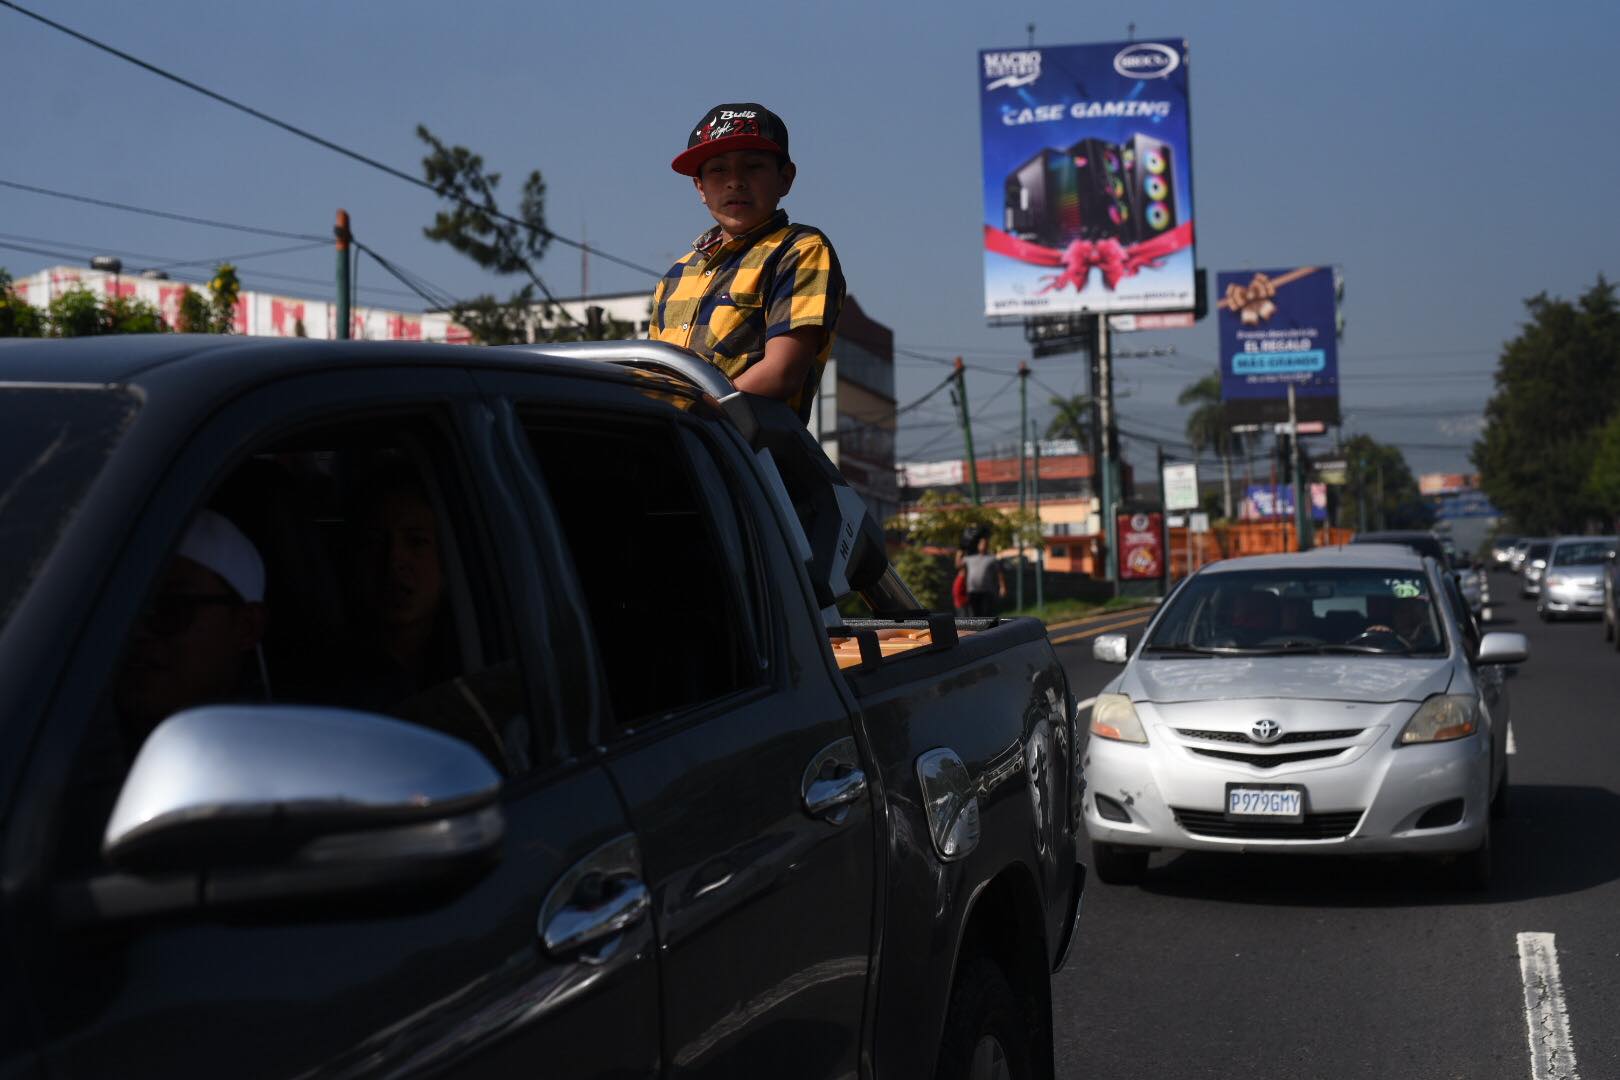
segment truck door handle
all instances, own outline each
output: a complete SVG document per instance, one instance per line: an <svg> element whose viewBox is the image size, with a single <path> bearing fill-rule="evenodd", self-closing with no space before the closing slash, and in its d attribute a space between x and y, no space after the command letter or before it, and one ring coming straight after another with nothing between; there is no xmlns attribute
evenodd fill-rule
<svg viewBox="0 0 1620 1080"><path fill-rule="evenodd" d="M640 880L625 879L608 885L613 890L607 897L596 902L578 905L566 905L552 915L545 927L543 937L547 951L555 955L566 954L616 935L645 918L650 908L650 892Z"/></svg>
<svg viewBox="0 0 1620 1080"><path fill-rule="evenodd" d="M848 806L864 796L867 786L866 776L861 769L854 740L846 737L824 747L812 760L803 777L802 794L804 809L812 816L825 819L839 825L848 817Z"/></svg>
<svg viewBox="0 0 1620 1080"><path fill-rule="evenodd" d="M557 959L579 959L592 964L606 962L608 950L574 956L590 946L604 943L647 918L651 904L650 892L641 879L639 846L633 834L623 834L581 859L558 880L544 900L538 922L539 935L546 951Z"/></svg>

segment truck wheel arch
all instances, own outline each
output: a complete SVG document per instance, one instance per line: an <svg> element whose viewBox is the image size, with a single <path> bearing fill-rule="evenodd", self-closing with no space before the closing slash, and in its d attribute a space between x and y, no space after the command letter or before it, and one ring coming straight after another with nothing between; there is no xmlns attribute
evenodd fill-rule
<svg viewBox="0 0 1620 1080"><path fill-rule="evenodd" d="M969 902L951 971L951 987L977 956L992 959L1022 1001L1034 1035L1034 1063L1037 1076L1054 1076L1051 979L1048 949L1045 941L1043 909L1033 874L1023 864L1013 864L979 887Z"/></svg>

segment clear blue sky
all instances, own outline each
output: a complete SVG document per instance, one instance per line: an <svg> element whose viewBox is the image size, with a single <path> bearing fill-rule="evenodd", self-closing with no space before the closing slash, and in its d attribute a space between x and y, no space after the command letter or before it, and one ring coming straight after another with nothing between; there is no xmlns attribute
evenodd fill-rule
<svg viewBox="0 0 1620 1080"><path fill-rule="evenodd" d="M415 123L481 152L514 190L531 167L545 174L550 226L638 263L662 268L708 223L688 183L667 168L698 116L720 100L762 100L788 121L801 179L785 207L833 237L853 293L905 349L997 369L970 373L980 443L1011 442L1018 412L1012 390L990 401L1023 354L1019 330L986 328L982 316L976 50L1024 43L1032 20L1038 44L1122 40L1132 19L1138 36L1189 40L1199 264L1213 270L1333 262L1345 270L1347 328L1340 359L1346 427L1404 446L1415 470L1463 470L1501 342L1515 333L1529 294L1577 295L1601 273L1620 277L1620 140L1615 139L1620 5L1609 3L1143 3L1132 6L967 3L710 5L370 2L261 4L24 0L45 14L268 112L413 172L421 155ZM432 195L298 140L0 8L0 58L8 99L0 178L209 217L324 235L339 205L351 211L359 238L444 289L460 294L511 288L420 236L436 205ZM282 243L85 207L0 188L0 242L19 237L188 259L259 251ZM1177 389L1216 366L1212 319L1193 330L1116 338L1121 349L1175 347L1176 356L1120 361L1121 420L1133 430L1181 437ZM331 280L330 249L239 262L248 286L317 297L323 288L255 277L256 270ZM902 430L902 455L953 456L943 394ZM554 246L541 269L559 296L580 291L579 255ZM919 397L943 376L945 367L902 356L898 398ZM1040 383L1067 393L1084 385L1077 358L1036 360ZM646 276L593 262L592 292L650 288ZM368 290L384 278L371 263L362 265L362 301L412 308L409 299ZM0 249L0 264L21 275L60 260Z"/></svg>

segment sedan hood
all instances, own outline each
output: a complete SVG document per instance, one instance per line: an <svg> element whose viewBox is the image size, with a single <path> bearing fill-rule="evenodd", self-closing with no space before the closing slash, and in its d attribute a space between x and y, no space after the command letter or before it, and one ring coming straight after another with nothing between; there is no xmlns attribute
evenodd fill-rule
<svg viewBox="0 0 1620 1080"><path fill-rule="evenodd" d="M1135 659L1123 675L1118 689L1135 700L1162 703L1219 700L1233 698L1287 698L1364 702L1418 701L1447 690L1452 680L1452 661L1447 658L1430 659L1341 656L1311 656L1210 657L1203 659Z"/></svg>

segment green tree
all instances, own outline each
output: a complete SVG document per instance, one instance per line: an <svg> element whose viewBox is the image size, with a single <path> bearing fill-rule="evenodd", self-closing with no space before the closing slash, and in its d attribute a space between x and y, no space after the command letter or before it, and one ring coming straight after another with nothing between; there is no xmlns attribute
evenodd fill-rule
<svg viewBox="0 0 1620 1080"><path fill-rule="evenodd" d="M948 561L940 556L931 555L914 546L899 548L891 557L891 565L924 607L931 611L949 610L953 607L950 595L951 576Z"/></svg>
<svg viewBox="0 0 1620 1080"><path fill-rule="evenodd" d="M1343 496L1359 531L1426 528L1434 523L1434 509L1422 496L1417 482L1399 449L1376 441L1370 436L1360 433L1344 443L1343 455L1347 463L1347 480Z"/></svg>
<svg viewBox="0 0 1620 1080"><path fill-rule="evenodd" d="M448 146L423 125L417 125L416 135L431 151L422 159L424 177L446 203L423 233L429 240L450 245L482 268L500 276L520 276L528 280L503 301L489 292L452 305L451 316L467 328L477 342L488 344L632 337L635 328L607 318L597 325L581 324L551 302L537 303L537 297L549 295L536 269L552 237L544 219L545 184L539 170L532 170L523 182L515 221L503 215L496 197L502 174L486 170L482 157L461 146Z"/></svg>
<svg viewBox="0 0 1620 1080"><path fill-rule="evenodd" d="M1611 528L1620 522L1620 411L1600 430L1597 439L1597 448L1585 486L1586 495L1600 511L1606 522L1605 528Z"/></svg>
<svg viewBox="0 0 1620 1080"><path fill-rule="evenodd" d="M77 286L62 293L50 300L47 306L47 317L50 328L50 337L72 337L89 336L106 333L102 319L101 304L97 296L87 288Z"/></svg>
<svg viewBox="0 0 1620 1080"><path fill-rule="evenodd" d="M11 276L4 268L0 268L0 337L39 337L44 335L46 327L45 315L20 297L13 288Z"/></svg>
<svg viewBox="0 0 1620 1080"><path fill-rule="evenodd" d="M905 534L905 545L891 556L892 564L914 593L931 610L950 609L949 589L951 577L947 562L922 550L923 546L958 550L965 533L970 529L988 532L992 552L1022 546L1033 551L1045 548L1040 524L1033 511L976 506L962 499L932 489L924 493L909 515L898 515L887 523L888 530Z"/></svg>
<svg viewBox="0 0 1620 1080"><path fill-rule="evenodd" d="M240 283L235 267L228 263L218 265L214 277L209 281L207 297L187 287L180 300L176 327L180 332L226 334L233 332L235 324L235 314L240 292Z"/></svg>
<svg viewBox="0 0 1620 1080"><path fill-rule="evenodd" d="M1179 406L1195 405L1185 424L1186 436L1195 453L1200 454L1207 448L1214 448L1221 459L1223 470L1223 516L1230 520L1233 516L1232 456L1243 451L1242 438L1232 432L1221 393L1221 377L1218 371L1183 388L1177 399Z"/></svg>
<svg viewBox="0 0 1620 1080"><path fill-rule="evenodd" d="M137 298L120 296L101 298L84 286L76 286L52 299L46 308L47 334L53 337L74 337L116 334L161 333L170 329L155 305Z"/></svg>
<svg viewBox="0 0 1620 1080"><path fill-rule="evenodd" d="M1092 401L1088 395L1074 395L1070 397L1051 397L1048 402L1056 411L1045 432L1045 439L1075 439L1083 450L1089 446L1092 427Z"/></svg>
<svg viewBox="0 0 1620 1080"><path fill-rule="evenodd" d="M1530 317L1518 336L1505 344L1495 372L1496 390L1485 409L1486 428L1472 450L1472 461L1480 471L1482 487L1496 506L1528 533L1545 534L1577 529L1608 512L1592 474L1604 427L1620 409L1620 308L1613 287L1601 274L1594 285L1573 302L1538 294L1525 302Z"/></svg>

